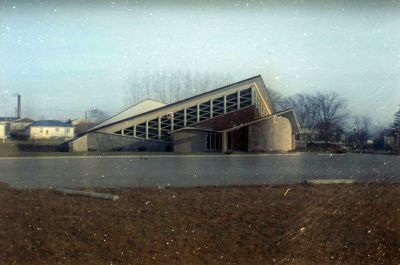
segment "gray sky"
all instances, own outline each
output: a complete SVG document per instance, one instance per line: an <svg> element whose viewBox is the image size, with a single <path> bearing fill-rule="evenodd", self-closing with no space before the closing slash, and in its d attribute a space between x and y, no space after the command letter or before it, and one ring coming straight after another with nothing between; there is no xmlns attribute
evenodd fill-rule
<svg viewBox="0 0 400 265"><path fill-rule="evenodd" d="M96 106L112 114L125 107L124 92L133 73L184 70L230 73L235 82L261 73L267 85L287 95L303 92L322 91L335 91L348 100L349 109L355 114L369 114L377 124L385 124L391 121L400 101L400 1L197 1L165 1L161 2L123 1L76 1L72 3L65 1L10 1L0 0L0 116L14 115L15 103L15 92L23 95L23 115L35 118L41 117L63 119L83 116L86 109Z"/></svg>

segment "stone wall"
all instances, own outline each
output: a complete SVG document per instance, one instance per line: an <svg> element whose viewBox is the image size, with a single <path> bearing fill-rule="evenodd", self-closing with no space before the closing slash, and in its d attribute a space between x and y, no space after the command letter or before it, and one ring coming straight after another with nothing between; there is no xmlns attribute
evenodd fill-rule
<svg viewBox="0 0 400 265"><path fill-rule="evenodd" d="M88 151L87 136L88 135L84 135L84 136L78 138L73 141L68 143L68 150L71 152L83 152Z"/></svg>
<svg viewBox="0 0 400 265"><path fill-rule="evenodd" d="M136 138L114 134L101 133L97 132L93 132L86 135L70 143L70 151L76 152L83 151L168 151L172 149L171 144L163 142L154 141Z"/></svg>
<svg viewBox="0 0 400 265"><path fill-rule="evenodd" d="M287 118L283 117L278 117L274 118L268 119L249 125L249 152L285 152L294 150L294 136L291 124Z"/></svg>
<svg viewBox="0 0 400 265"><path fill-rule="evenodd" d="M206 151L206 132L202 130L188 129L189 130L185 130L179 131L174 133L174 152L180 152L184 153L189 152L202 152Z"/></svg>

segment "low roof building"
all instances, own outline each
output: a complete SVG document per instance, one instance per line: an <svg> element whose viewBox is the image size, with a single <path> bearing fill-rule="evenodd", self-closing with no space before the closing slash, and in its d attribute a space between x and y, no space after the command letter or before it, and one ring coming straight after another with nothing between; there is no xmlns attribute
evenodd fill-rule
<svg viewBox="0 0 400 265"><path fill-rule="evenodd" d="M74 137L74 127L67 123L56 120L40 120L33 123L26 128L26 132L30 139L70 139Z"/></svg>

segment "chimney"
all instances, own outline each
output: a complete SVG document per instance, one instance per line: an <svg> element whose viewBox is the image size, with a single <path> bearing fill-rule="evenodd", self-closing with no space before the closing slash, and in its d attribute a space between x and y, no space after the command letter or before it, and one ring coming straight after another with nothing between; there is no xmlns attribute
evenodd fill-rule
<svg viewBox="0 0 400 265"><path fill-rule="evenodd" d="M17 119L20 119L21 117L21 96L19 93L17 96L18 100L17 105Z"/></svg>

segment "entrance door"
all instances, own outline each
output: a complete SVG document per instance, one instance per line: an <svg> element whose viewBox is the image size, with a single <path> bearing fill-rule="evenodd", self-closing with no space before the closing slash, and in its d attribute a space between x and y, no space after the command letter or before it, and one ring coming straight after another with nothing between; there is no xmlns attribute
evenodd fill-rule
<svg viewBox="0 0 400 265"><path fill-rule="evenodd" d="M232 132L228 132L227 137L227 149L230 150L234 151L247 152L248 150L248 127L244 127Z"/></svg>
<svg viewBox="0 0 400 265"><path fill-rule="evenodd" d="M233 140L232 134L233 134L232 132L228 132L227 135L227 150L231 151L233 150L232 147L232 138Z"/></svg>

